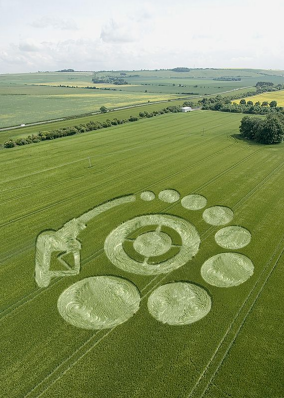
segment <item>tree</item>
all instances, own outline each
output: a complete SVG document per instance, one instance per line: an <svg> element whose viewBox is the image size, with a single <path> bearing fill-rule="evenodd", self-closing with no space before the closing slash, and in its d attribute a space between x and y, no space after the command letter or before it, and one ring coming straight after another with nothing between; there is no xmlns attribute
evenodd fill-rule
<svg viewBox="0 0 284 398"><path fill-rule="evenodd" d="M284 124L279 116L274 114L269 114L266 118L266 119L261 125L257 132L256 137L256 141L263 144L273 144L280 143L283 141L284 133Z"/></svg>
<svg viewBox="0 0 284 398"><path fill-rule="evenodd" d="M251 101L247 101L247 105L249 105L253 106L253 101L249 100Z"/></svg>
<svg viewBox="0 0 284 398"><path fill-rule="evenodd" d="M268 106L268 102L267 101L263 101L261 105L262 106Z"/></svg>
<svg viewBox="0 0 284 398"><path fill-rule="evenodd" d="M262 122L262 119L256 117L252 117L246 116L241 120L241 124L239 129L242 136L248 139L253 140L254 140L257 134L259 129Z"/></svg>
<svg viewBox="0 0 284 398"><path fill-rule="evenodd" d="M194 102L190 101L185 101L183 104L183 106L194 107Z"/></svg>
<svg viewBox="0 0 284 398"><path fill-rule="evenodd" d="M12 148L16 146L16 144L11 138L10 140L4 143L4 147L7 148Z"/></svg>
<svg viewBox="0 0 284 398"><path fill-rule="evenodd" d="M277 101L274 100L270 102L269 105L271 107L277 107Z"/></svg>
<svg viewBox="0 0 284 398"><path fill-rule="evenodd" d="M105 106L101 106L100 109L101 113L107 113L108 111L108 110Z"/></svg>
<svg viewBox="0 0 284 398"><path fill-rule="evenodd" d="M246 105L246 100L245 99L241 99L240 102L240 104L245 105Z"/></svg>

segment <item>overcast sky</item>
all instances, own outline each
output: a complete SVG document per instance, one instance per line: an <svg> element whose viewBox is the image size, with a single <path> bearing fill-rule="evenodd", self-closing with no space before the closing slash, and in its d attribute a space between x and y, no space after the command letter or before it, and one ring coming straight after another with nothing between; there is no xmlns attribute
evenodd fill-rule
<svg viewBox="0 0 284 398"><path fill-rule="evenodd" d="M31 72L72 68L76 70L116 70L151 69L170 68L179 66L196 67L220 67L284 69L284 37L283 30L284 0L176 0L99 0L0 0L0 73Z"/></svg>

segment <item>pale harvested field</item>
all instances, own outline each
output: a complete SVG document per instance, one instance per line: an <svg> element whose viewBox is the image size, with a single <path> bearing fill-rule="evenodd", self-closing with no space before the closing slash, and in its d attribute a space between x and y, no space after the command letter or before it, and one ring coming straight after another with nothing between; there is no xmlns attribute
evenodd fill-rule
<svg viewBox="0 0 284 398"><path fill-rule="evenodd" d="M260 94L258 95L245 98L246 101L253 101L253 103L257 102L258 100L262 105L262 102L266 101L269 103L274 100L277 101L278 106L284 106L284 90L279 90L281 91L277 91ZM236 100L232 101L235 102L239 103L240 100Z"/></svg>

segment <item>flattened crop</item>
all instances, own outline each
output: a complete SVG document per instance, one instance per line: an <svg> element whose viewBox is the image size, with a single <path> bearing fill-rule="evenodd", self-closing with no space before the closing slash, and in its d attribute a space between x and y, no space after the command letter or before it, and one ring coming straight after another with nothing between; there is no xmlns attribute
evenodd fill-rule
<svg viewBox="0 0 284 398"><path fill-rule="evenodd" d="M237 253L222 253L214 256L208 259L202 266L201 270L201 274L204 280L211 285L224 288L228 287L237 286L243 283L250 278L253 274L254 268L253 264L249 258L241 254Z"/></svg>
<svg viewBox="0 0 284 398"><path fill-rule="evenodd" d="M187 325L196 322L206 316L209 312L211 308L211 298L204 289L193 284L185 282L174 282L176 283L171 283L161 286L151 294L148 300L148 309L151 315L157 320L163 323L171 325Z"/></svg>
<svg viewBox="0 0 284 398"><path fill-rule="evenodd" d="M72 285L62 293L58 300L58 310L60 314L66 321L74 326L85 329L105 329L114 327L126 321L130 318L138 311L140 303L140 295L138 290L134 284L122 278L111 276L98 276L84 279Z"/></svg>
<svg viewBox="0 0 284 398"><path fill-rule="evenodd" d="M215 236L215 240L218 245L223 248L230 249L238 249L242 248L246 246L250 243L251 239L251 235L249 231L246 229L242 227L238 226L230 226L223 228L216 233Z"/></svg>
<svg viewBox="0 0 284 398"><path fill-rule="evenodd" d="M206 223L216 226L228 224L232 220L234 215L232 210L230 208L222 206L214 206L205 210L203 214L203 219L204 219Z"/></svg>

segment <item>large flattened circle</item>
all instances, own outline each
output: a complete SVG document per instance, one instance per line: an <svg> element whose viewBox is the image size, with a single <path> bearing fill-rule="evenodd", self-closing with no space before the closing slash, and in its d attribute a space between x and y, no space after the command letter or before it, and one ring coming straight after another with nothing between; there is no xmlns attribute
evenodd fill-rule
<svg viewBox="0 0 284 398"><path fill-rule="evenodd" d="M224 206L214 206L207 209L203 212L203 218L205 222L209 224L214 226L225 225L232 221L234 215L233 211L229 208Z"/></svg>
<svg viewBox="0 0 284 398"><path fill-rule="evenodd" d="M249 258L241 254L237 253L221 253L212 257L205 261L201 268L201 274L204 280L211 285L224 288L230 287L237 286L243 283L249 279L253 275L254 269L253 264Z"/></svg>
<svg viewBox="0 0 284 398"><path fill-rule="evenodd" d="M98 276L84 279L72 285L63 292L60 296L57 304L58 310L63 319L72 325L79 328L95 330L106 329L111 328L123 323L133 316L138 311L140 303L140 295L136 286L132 283L122 278L111 276Z"/></svg>
<svg viewBox="0 0 284 398"><path fill-rule="evenodd" d="M200 243L200 237L195 227L184 219L171 215L152 214L139 216L122 224L110 233L105 241L104 247L106 255L113 264L119 268L125 271L143 275L154 275L167 273L184 265L195 256L198 251ZM156 264L149 264L146 260L143 262L138 262L127 255L123 247L124 240L132 233L141 227L150 226L157 226L165 226L174 229L181 237L182 243L178 254L166 261Z"/></svg>
<svg viewBox="0 0 284 398"><path fill-rule="evenodd" d="M205 290L193 284L186 282L177 282L164 285L156 289L150 296L148 300L148 309L151 315L157 320L165 324L174 325L187 325L196 322L206 316L209 312L211 308L211 298Z"/></svg>
<svg viewBox="0 0 284 398"><path fill-rule="evenodd" d="M218 245L223 248L228 249L238 249L242 248L246 246L250 243L251 239L251 233L246 229L242 227L238 226L229 226L219 230L215 235L215 240Z"/></svg>

